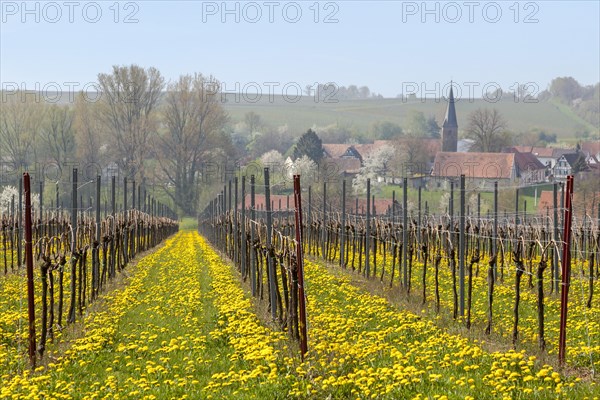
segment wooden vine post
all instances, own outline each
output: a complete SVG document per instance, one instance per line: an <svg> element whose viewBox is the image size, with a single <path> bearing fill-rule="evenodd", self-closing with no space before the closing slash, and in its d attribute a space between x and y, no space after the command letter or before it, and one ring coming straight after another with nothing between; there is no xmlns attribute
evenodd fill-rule
<svg viewBox="0 0 600 400"><path fill-rule="evenodd" d="M459 237L459 308L461 317L464 317L465 307L465 235L465 176L463 173L460 177L460 202Z"/></svg>
<svg viewBox="0 0 600 400"><path fill-rule="evenodd" d="M29 327L28 331L29 337L29 356L31 368L35 370L36 362L36 344L35 321L34 287L33 264L32 231L31 200L31 192L30 177L27 172L23 174L23 185L25 196L25 251L26 267L27 283L28 305L28 317Z"/></svg>
<svg viewBox="0 0 600 400"><path fill-rule="evenodd" d="M341 266L345 268L347 262L345 258L346 234L346 180L342 180L342 211L341 218L340 241L340 253L339 262Z"/></svg>
<svg viewBox="0 0 600 400"><path fill-rule="evenodd" d="M370 189L371 188L370 183L370 178L367 178L366 187L367 195L366 193L367 206L365 228L365 249L364 253L365 257L365 275L368 279L370 275L370 242L369 242L371 234L371 225L370 221L371 217Z"/></svg>
<svg viewBox="0 0 600 400"><path fill-rule="evenodd" d="M266 208L266 233L267 261L269 292L271 317L275 322L277 315L277 309L276 272L273 258L272 235L272 217L271 208L270 191L269 168L265 166L264 171L265 204Z"/></svg>
<svg viewBox="0 0 600 400"><path fill-rule="evenodd" d="M304 286L303 257L303 247L302 249L303 233L302 213L301 198L300 175L294 175L294 190L295 208L296 242L297 282L298 280L298 297L300 341L300 346L302 361L308 349L307 342L307 333L306 312Z"/></svg>
<svg viewBox="0 0 600 400"><path fill-rule="evenodd" d="M559 333L559 361L560 365L564 365L565 361L566 347L566 328L567 316L568 294L570 282L570 265L571 257L570 253L571 233L572 209L573 181L573 175L568 175L567 181L564 218L563 235L562 273L561 286L562 284L561 297L560 332Z"/></svg>

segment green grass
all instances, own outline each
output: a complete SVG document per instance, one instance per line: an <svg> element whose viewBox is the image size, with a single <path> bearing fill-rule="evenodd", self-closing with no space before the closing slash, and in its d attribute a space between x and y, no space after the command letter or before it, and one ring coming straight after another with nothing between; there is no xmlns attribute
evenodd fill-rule
<svg viewBox="0 0 600 400"><path fill-rule="evenodd" d="M255 103L230 102L223 103L233 122L243 121L244 115L248 112L253 111L260 115L264 122L273 127L281 126L287 124L291 132L303 133L312 126L322 127L333 124L349 127L357 134L361 134L368 138L372 124L378 121L390 121L401 125L404 129L408 128L408 117L411 110L422 111L426 116L433 115L440 125L443 120L447 104L442 101L437 102L432 99L424 101L418 100L405 101L397 99L342 100L337 103L315 102L313 98L304 97L296 103L288 103L277 95L271 103L264 95L262 101ZM525 132L535 128L556 134L560 139L572 137L576 132L586 128L593 132L598 132L590 124L582 120L566 107L552 102L525 103L514 101L510 96L506 96L496 104L480 99L458 101L456 107L459 126L459 133L467 127L469 114L480 107L498 109L508 123L508 128L514 132Z"/></svg>
<svg viewBox="0 0 600 400"><path fill-rule="evenodd" d="M426 201L430 214L446 213L448 205L445 201L442 205L442 197L451 191L448 190L435 190L423 189L421 193L421 202L422 214L425 215ZM528 214L537 213L537 203L541 194L541 190L552 190L540 187L536 199L534 191L529 188L520 189L519 202L519 211L524 212L526 201ZM505 211L510 215L514 214L515 208L515 188L505 189L500 188L499 193L499 200L498 210L502 215ZM382 187L375 197L381 199L392 199L395 191L395 197L401 206L403 199L403 189L399 186L388 185ZM493 192L481 192L481 216L485 217L488 211L493 212L494 197ZM418 211L418 189L410 187L407 190L407 199L409 203L409 212L416 216ZM477 216L476 199L476 192L467 190L465 211L468 215ZM460 191L455 186L454 193L454 214L458 216L460 208ZM386 210L378 210L379 214Z"/></svg>
<svg viewBox="0 0 600 400"><path fill-rule="evenodd" d="M587 129L591 132L596 132L599 130L590 123L586 121L573 112L573 110L563 103L557 100L552 99L550 102L553 105L565 115L572 119L574 121L578 123L581 127L579 130Z"/></svg>
<svg viewBox="0 0 600 400"><path fill-rule="evenodd" d="M196 218L192 217L183 217L180 221L179 226L181 231L182 230L197 230L198 228L198 221Z"/></svg>

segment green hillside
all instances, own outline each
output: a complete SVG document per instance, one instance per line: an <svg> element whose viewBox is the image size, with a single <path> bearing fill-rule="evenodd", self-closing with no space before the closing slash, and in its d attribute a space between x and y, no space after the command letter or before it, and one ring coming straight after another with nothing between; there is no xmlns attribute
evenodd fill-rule
<svg viewBox="0 0 600 400"><path fill-rule="evenodd" d="M407 117L412 110L421 111L427 116L434 115L439 124L443 121L446 105L445 101L425 100L379 99L357 100L341 100L337 103L315 102L314 98L304 97L296 103L287 102L281 97L275 97L271 102L266 95L257 103L237 102L232 96L223 104L231 117L232 122L242 121L245 113L252 111L260 115L266 124L275 127L287 124L290 130L301 132L314 125L325 126L337 123L341 125L354 128L355 131L367 133L374 122L385 120L399 124L407 129ZM466 127L469 114L479 107L496 108L505 117L510 130L517 133L527 131L534 128L557 134L559 138L566 139L574 136L575 132L587 129L593 132L593 127L578 117L566 107L560 107L551 102L526 103L516 102L511 98L506 98L496 103L492 103L481 99L458 101L456 107L460 131Z"/></svg>
<svg viewBox="0 0 600 400"><path fill-rule="evenodd" d="M408 127L408 117L413 110L423 112L426 117L433 115L441 126L443 120L447 103L443 100L429 99L425 100L417 99L409 100L396 98L381 99L340 100L336 103L320 101L316 101L314 97L303 96L296 102L291 102L280 96L269 97L265 92L257 102L246 101L252 96L228 94L223 96L221 101L231 118L232 123L243 121L245 114L251 111L258 113L265 124L274 128L287 124L291 132L304 132L312 126L323 127L336 124L349 128L364 137L368 137L372 124L379 121L388 121L401 125L405 131ZM586 131L598 134L598 129L578 116L567 106L555 100L541 101L530 103L517 102L507 93L501 100L495 103L482 99L465 99L456 101L456 108L459 127L459 134L467 126L469 114L478 108L497 108L508 124L508 128L515 133L522 133L535 128L550 134L556 134L559 139L566 140L574 138L576 132ZM57 104L69 104L69 94L46 93L47 96L60 99Z"/></svg>

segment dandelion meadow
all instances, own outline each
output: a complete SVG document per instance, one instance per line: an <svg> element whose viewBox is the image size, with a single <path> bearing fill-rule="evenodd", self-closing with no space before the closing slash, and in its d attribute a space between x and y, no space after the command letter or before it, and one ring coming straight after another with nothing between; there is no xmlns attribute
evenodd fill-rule
<svg viewBox="0 0 600 400"><path fill-rule="evenodd" d="M23 367L23 353L4 345L0 399L39 399L304 398L475 399L597 399L600 392L595 382L563 374L523 351L489 352L479 342L446 332L426 317L398 309L386 300L353 285L350 277L332 272L317 262L305 263L309 349L304 359L300 358L297 344L259 312L234 268L197 233L188 229L169 239L163 247L140 260L123 286L103 295L101 308L87 316L78 329L80 333L64 332L73 338L54 351L34 372ZM11 295L9 283L19 277L4 278L4 298Z"/></svg>

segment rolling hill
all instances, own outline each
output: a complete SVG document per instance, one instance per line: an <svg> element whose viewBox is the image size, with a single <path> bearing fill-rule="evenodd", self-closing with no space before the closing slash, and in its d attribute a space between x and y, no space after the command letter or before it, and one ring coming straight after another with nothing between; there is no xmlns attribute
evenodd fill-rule
<svg viewBox="0 0 600 400"><path fill-rule="evenodd" d="M412 110L421 111L427 116L434 115L439 125L443 121L446 105L445 101L426 100L378 99L356 100L341 100L336 103L317 102L311 97L303 97L298 102L290 103L280 96L276 96L271 100L266 96L255 103L237 101L230 95L223 103L233 122L242 121L246 113L252 111L260 115L265 123L274 127L287 124L291 131L303 132L313 126L324 126L337 124L352 128L354 131L367 133L372 124L378 121L390 121L407 128L407 117ZM504 116L510 130L517 133L528 131L535 128L556 134L559 139L573 138L576 132L586 130L593 132L597 130L570 111L567 107L562 107L551 101L532 103L515 102L512 98L505 98L494 104L482 99L458 101L456 105L459 128L459 132L466 127L469 114L480 107L495 108Z"/></svg>

